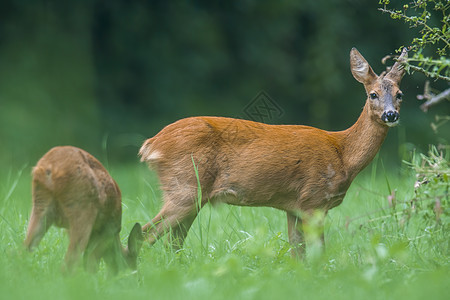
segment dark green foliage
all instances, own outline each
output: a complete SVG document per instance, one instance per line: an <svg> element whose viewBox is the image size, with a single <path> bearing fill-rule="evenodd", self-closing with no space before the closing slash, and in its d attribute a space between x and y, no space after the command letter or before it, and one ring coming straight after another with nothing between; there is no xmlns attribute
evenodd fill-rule
<svg viewBox="0 0 450 300"><path fill-rule="evenodd" d="M179 118L197 115L215 115L247 118L244 109L261 91L265 91L285 113L267 121L273 123L306 124L330 130L345 129L356 121L365 100L364 89L350 76L348 52L354 45L361 51L378 74L386 68L381 62L382 57L414 39L414 31L377 11L378 1L332 1L326 0L304 1L291 0L279 1L132 1L34 1L4 0L0 6L0 162L17 165L32 164L52 146L67 144L76 145L103 159L134 160L139 146L145 138L152 136L164 126ZM433 118L433 110L427 116L418 110L415 95L422 92L423 78L404 77L402 87L405 97L401 115L402 125L400 130L392 130L384 147L387 151L395 150L407 142L419 147L436 142L438 136L430 132L428 125ZM448 105L438 111L448 111Z"/></svg>

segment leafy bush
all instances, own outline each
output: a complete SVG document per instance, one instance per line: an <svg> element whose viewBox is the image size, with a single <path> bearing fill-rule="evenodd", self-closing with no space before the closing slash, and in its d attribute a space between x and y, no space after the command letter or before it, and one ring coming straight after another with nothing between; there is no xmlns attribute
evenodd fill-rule
<svg viewBox="0 0 450 300"><path fill-rule="evenodd" d="M448 229L450 219L449 198L449 184L450 168L449 163L443 152L438 151L436 147L432 147L427 156L422 154L414 158L410 166L415 170L417 179L415 186L415 196L411 202L411 210L419 214L430 224L435 224L439 226L444 226L444 229Z"/></svg>

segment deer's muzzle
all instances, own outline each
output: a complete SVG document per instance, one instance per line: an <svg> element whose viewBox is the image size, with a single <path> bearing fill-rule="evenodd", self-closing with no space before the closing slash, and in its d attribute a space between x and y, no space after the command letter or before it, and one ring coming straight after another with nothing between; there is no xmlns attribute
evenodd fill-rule
<svg viewBox="0 0 450 300"><path fill-rule="evenodd" d="M386 123L386 124L390 126L395 125L399 119L399 113L396 111L389 110L384 112L381 117L382 121Z"/></svg>

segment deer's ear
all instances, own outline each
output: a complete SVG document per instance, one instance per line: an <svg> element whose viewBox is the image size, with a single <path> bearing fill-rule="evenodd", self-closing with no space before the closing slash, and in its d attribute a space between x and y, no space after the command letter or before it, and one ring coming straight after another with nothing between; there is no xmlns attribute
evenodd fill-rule
<svg viewBox="0 0 450 300"><path fill-rule="evenodd" d="M408 56L407 49L403 48L402 52L398 59L392 67L390 71L386 76L387 77L399 83L405 73L405 69L402 63L403 62L407 60Z"/></svg>
<svg viewBox="0 0 450 300"><path fill-rule="evenodd" d="M374 81L378 77L372 69L369 64L359 52L356 48L352 48L350 52L350 61L351 71L355 79L360 82L364 84L368 84Z"/></svg>

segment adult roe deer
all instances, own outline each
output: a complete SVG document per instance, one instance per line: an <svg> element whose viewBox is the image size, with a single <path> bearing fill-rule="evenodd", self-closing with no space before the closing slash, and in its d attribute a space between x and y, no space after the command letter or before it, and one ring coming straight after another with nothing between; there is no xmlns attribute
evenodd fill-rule
<svg viewBox="0 0 450 300"><path fill-rule="evenodd" d="M362 112L356 123L347 130L331 132L307 126L287 125L270 125L244 120L219 117L195 117L183 119L167 126L152 138L146 140L140 150L141 161L146 162L157 171L163 193L163 207L154 219L143 227L151 244L168 231L172 231L172 243L175 248L181 247L189 229L199 210L197 200L197 179L194 166L198 169L198 179L201 187L202 201L201 206L208 202L216 203L220 202L243 206L267 206L287 211L288 234L293 256L303 256L305 252L302 216L307 216L318 210L327 211L341 203L351 183L358 173L369 164L383 143L389 128L398 124L400 104L402 96L399 85L405 71L400 61L407 58L406 48L389 72L376 75L368 63L354 47L350 53L351 71L355 79L364 85L368 97Z"/></svg>
<svg viewBox="0 0 450 300"><path fill-rule="evenodd" d="M122 210L121 205L121 193L116 183L98 160L84 150L70 146L54 147L42 157L32 171L32 195L33 205L25 242L25 247L29 250L38 245L49 227L53 224L59 227L67 228L70 241L65 257L65 266L68 272L72 271L80 260L82 253L84 253L84 268L90 271L96 271L102 257L112 272L117 273L118 269L127 266L136 270L137 256L143 241L142 228L138 223L135 224L129 236L127 248L122 247L119 234L121 227Z"/></svg>

